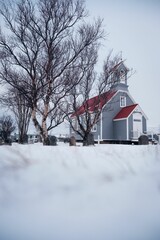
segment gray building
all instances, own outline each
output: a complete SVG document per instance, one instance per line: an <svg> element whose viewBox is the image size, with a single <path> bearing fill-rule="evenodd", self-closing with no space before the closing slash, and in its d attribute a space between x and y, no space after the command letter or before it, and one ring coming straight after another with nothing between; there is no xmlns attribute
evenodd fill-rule
<svg viewBox="0 0 160 240"><path fill-rule="evenodd" d="M130 94L128 89L127 78L128 68L124 65L123 61L116 65L113 72L110 77L110 90L105 93L105 98L101 98L103 99L101 116L99 122L93 127L92 131L95 140L106 141L138 141L139 136L147 133L147 118L145 114L142 110L138 103L137 104ZM75 135L76 139L79 139L78 135ZM91 99L93 103L93 100L96 96ZM83 112L79 113L83 115ZM72 136L74 134L72 130ZM76 119L73 120L76 121Z"/></svg>

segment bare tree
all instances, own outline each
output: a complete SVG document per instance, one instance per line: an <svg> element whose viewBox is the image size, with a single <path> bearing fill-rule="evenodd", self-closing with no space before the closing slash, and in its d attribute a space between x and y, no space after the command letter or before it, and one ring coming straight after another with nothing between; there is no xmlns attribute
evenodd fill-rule
<svg viewBox="0 0 160 240"><path fill-rule="evenodd" d="M78 82L71 78L73 71L80 71L79 61L81 53L85 51L90 45L95 44L103 37L102 22L99 18L94 24L88 24L83 21L86 16L83 0L39 0L32 2L32 0L22 0L18 1L14 1L10 4L4 3L0 5L0 12L5 21L8 32L0 32L0 50L2 58L0 60L0 69L1 67L0 79L8 83L19 91L20 95L24 95L29 107L31 108L31 116L34 124L41 137L44 144L49 144L48 131L63 122L65 116L64 111L60 110L64 104L64 97L68 95L70 91Z"/></svg>
<svg viewBox="0 0 160 240"><path fill-rule="evenodd" d="M87 68L83 68L82 70L84 74L79 84L75 86L72 90L70 96L70 100L67 102L70 102L67 118L73 131L81 137L83 141L83 145L88 145L92 144L93 139L90 140L93 128L96 123L100 120L102 109L108 98L110 98L114 91L108 91L110 88L111 81L110 79L112 75L116 68L115 67L122 62L119 54L113 57L112 56L111 51L108 55L105 62L104 61L103 73L99 76L96 74L95 69L98 54L97 53L98 49L95 45L88 49L87 48L88 54L82 54L82 61L85 61ZM78 74L75 76L78 78ZM85 64L82 64L83 67Z"/></svg>
<svg viewBox="0 0 160 240"><path fill-rule="evenodd" d="M26 142L27 140L27 134L31 116L31 110L29 106L28 105L28 101L27 103L26 99L23 94L16 89L10 87L7 89L7 93L3 94L3 95L0 99L1 105L7 108L14 114L18 128L18 142L22 144Z"/></svg>
<svg viewBox="0 0 160 240"><path fill-rule="evenodd" d="M10 115L6 115L8 116L3 115L0 119L0 134L2 139L5 143L9 143L10 142L10 138L9 140L11 133L15 130L15 126L13 120Z"/></svg>

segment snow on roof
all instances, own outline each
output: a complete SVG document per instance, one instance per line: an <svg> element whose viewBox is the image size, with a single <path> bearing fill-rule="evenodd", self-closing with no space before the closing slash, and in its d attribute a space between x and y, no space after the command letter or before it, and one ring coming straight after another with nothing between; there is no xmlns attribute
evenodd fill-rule
<svg viewBox="0 0 160 240"><path fill-rule="evenodd" d="M102 109L105 104L114 96L117 91L110 90L100 95L98 95L94 97L89 99L81 106L70 116L73 117L81 115L85 112L91 112L91 113L98 110L98 109Z"/></svg>
<svg viewBox="0 0 160 240"><path fill-rule="evenodd" d="M130 115L138 104L132 104L134 105L130 105L125 107L121 109L119 113L115 116L113 120L116 120L126 118Z"/></svg>

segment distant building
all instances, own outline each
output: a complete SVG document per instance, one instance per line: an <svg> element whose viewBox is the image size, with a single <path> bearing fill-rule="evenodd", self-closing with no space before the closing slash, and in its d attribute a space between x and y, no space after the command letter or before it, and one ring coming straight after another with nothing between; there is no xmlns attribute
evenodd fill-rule
<svg viewBox="0 0 160 240"><path fill-rule="evenodd" d="M40 135L35 133L32 134L30 133L25 136L25 141L23 142L27 144L27 143L31 144L29 143L35 143L40 142ZM15 133L14 135L11 135L11 138L12 142L18 142L19 138L19 134Z"/></svg>
<svg viewBox="0 0 160 240"><path fill-rule="evenodd" d="M28 138L28 143L35 143L40 142L40 136L37 134L27 134Z"/></svg>
<svg viewBox="0 0 160 240"><path fill-rule="evenodd" d="M95 140L114 142L115 141L138 141L139 136L147 133L147 117L139 105L135 101L130 94L128 89L127 78L128 68L124 64L122 60L121 62L114 67L114 70L111 76L110 83L110 91L103 93L100 97L96 96L88 100L87 104L89 107L90 112L94 112L93 102L97 103L96 98L101 103L97 105L102 108L102 111L100 121L93 127L92 131ZM83 115L85 111L83 107L80 107L77 111L79 115ZM74 135L77 139L81 138L71 130L71 135ZM73 113L72 117L74 121L76 121L76 117Z"/></svg>

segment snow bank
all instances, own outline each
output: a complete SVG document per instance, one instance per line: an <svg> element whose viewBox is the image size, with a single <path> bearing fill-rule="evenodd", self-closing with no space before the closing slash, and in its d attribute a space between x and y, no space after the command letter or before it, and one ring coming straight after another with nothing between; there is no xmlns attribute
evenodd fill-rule
<svg viewBox="0 0 160 240"><path fill-rule="evenodd" d="M29 145L21 145L15 144L12 146L0 146L0 239L5 240L102 240L160 240L160 230L159 226L160 218L160 146L152 146L98 145L95 147L70 147L67 145L54 147L44 146L39 144Z"/></svg>

